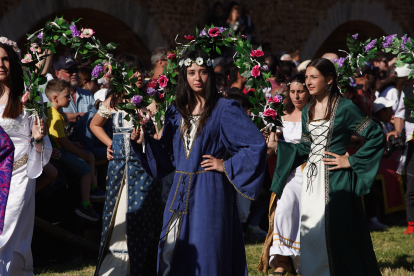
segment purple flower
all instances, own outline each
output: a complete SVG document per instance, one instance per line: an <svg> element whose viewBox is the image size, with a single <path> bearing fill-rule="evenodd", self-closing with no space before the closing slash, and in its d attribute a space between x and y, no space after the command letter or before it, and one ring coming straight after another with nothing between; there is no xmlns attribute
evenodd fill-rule
<svg viewBox="0 0 414 276"><path fill-rule="evenodd" d="M40 43L42 43L44 38L43 33L43 31L41 31L37 36L37 37L40 41Z"/></svg>
<svg viewBox="0 0 414 276"><path fill-rule="evenodd" d="M283 101L283 97L280 95L276 95L275 98L277 98L279 102L282 102Z"/></svg>
<svg viewBox="0 0 414 276"><path fill-rule="evenodd" d="M207 35L206 31L204 30L206 29L203 29L199 36L201 37Z"/></svg>
<svg viewBox="0 0 414 276"><path fill-rule="evenodd" d="M391 35L384 38L384 41L382 45L383 48L390 48L392 44L393 40L396 36L395 34L393 35Z"/></svg>
<svg viewBox="0 0 414 276"><path fill-rule="evenodd" d="M401 43L401 47L404 51L406 48L405 46L407 42L410 43L411 43L411 39L406 37L407 36L402 37L403 43L402 45Z"/></svg>
<svg viewBox="0 0 414 276"><path fill-rule="evenodd" d="M372 49L374 48L376 44L376 40L372 40L370 43L365 46L365 50L367 54L371 49Z"/></svg>
<svg viewBox="0 0 414 276"><path fill-rule="evenodd" d="M137 107L139 107L143 99L144 98L140 95L135 95L132 99L132 103Z"/></svg>
<svg viewBox="0 0 414 276"><path fill-rule="evenodd" d="M221 27L218 28L220 33L225 32L223 31L227 30L227 28Z"/></svg>
<svg viewBox="0 0 414 276"><path fill-rule="evenodd" d="M103 72L103 66L101 65L96 65L93 70L91 74L94 78L98 78L100 73Z"/></svg>
<svg viewBox="0 0 414 276"><path fill-rule="evenodd" d="M356 40L358 38L358 34L354 34L354 35L351 36Z"/></svg>
<svg viewBox="0 0 414 276"><path fill-rule="evenodd" d="M346 58L342 57L338 59L333 59L333 62L337 63L338 67L338 69L342 67L345 61L345 59Z"/></svg>
<svg viewBox="0 0 414 276"><path fill-rule="evenodd" d="M269 69L267 65L263 65L262 69L266 71L269 71Z"/></svg>
<svg viewBox="0 0 414 276"><path fill-rule="evenodd" d="M147 93L152 96L154 96L154 94L158 91L154 89L155 88L150 87L147 89Z"/></svg>
<svg viewBox="0 0 414 276"><path fill-rule="evenodd" d="M80 36L80 33L75 24L71 25L70 24L70 28L69 26L72 35L73 37L77 37Z"/></svg>

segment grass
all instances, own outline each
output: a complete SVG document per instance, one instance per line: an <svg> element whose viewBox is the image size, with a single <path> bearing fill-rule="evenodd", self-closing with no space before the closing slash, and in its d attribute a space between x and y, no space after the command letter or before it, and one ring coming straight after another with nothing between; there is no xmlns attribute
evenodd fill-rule
<svg viewBox="0 0 414 276"><path fill-rule="evenodd" d="M371 232L374 248L382 274L388 276L406 276L410 275L414 276L414 235L401 235L405 231L405 227L398 227L396 226L380 232ZM84 262L64 264L40 268L36 269L35 274L43 276L92 276L95 268L96 262L92 261L84 261ZM249 275L254 276L261 276L266 275L255 270L259 258L261 253L262 244L248 244L246 247L246 254L248 265Z"/></svg>

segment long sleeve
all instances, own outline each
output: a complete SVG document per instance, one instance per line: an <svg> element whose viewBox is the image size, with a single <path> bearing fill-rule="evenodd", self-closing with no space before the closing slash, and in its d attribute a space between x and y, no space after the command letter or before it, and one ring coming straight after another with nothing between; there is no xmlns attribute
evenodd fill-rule
<svg viewBox="0 0 414 276"><path fill-rule="evenodd" d="M247 115L237 101L227 101L222 108L221 119L220 136L223 143L232 156L232 157L225 161L223 165L225 173L228 179L239 193L250 200L255 200L258 196L262 188L265 171L266 161L266 144L262 134Z"/></svg>
<svg viewBox="0 0 414 276"><path fill-rule="evenodd" d="M307 104L302 110L302 132L301 139L300 143L296 144L284 142L279 142L277 150L277 160L275 172L273 178L272 185L270 190L276 194L278 198L280 198L287 181L287 179L292 170L296 168L307 161L310 150L311 141L311 137L306 127L307 123Z"/></svg>
<svg viewBox="0 0 414 276"><path fill-rule="evenodd" d="M155 178L158 180L169 174L175 170L173 147L173 139L175 131L177 130L174 124L175 117L177 114L174 107L170 106L166 113L162 136L160 140L156 140L147 133L146 132L144 141L145 145L145 153L144 153L141 145L131 141L132 148L139 159L140 159L142 167L150 177Z"/></svg>
<svg viewBox="0 0 414 276"><path fill-rule="evenodd" d="M346 122L349 130L365 137L367 141L364 146L359 149L355 154L349 157L349 162L352 169L357 175L356 179L353 183L354 187L352 187L356 197L369 193L371 187L375 179L383 155L385 142L385 137L381 127L367 116L360 111L356 106L351 103L350 102L346 108L347 112L347 117Z"/></svg>

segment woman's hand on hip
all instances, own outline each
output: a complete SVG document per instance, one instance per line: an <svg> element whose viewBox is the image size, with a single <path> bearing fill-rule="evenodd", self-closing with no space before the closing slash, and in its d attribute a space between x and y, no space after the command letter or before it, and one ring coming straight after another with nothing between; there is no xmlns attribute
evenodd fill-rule
<svg viewBox="0 0 414 276"><path fill-rule="evenodd" d="M109 161L113 159L114 158L112 154L113 154L113 150L111 149L112 147L112 142L108 144L107 149L107 158Z"/></svg>
<svg viewBox="0 0 414 276"><path fill-rule="evenodd" d="M214 157L210 155L203 155L202 157L207 159L201 162L201 167L204 168L205 171L210 171L215 170L219 172L224 172L224 167L223 169L224 163L223 159L217 159Z"/></svg>
<svg viewBox="0 0 414 276"><path fill-rule="evenodd" d="M340 155L326 151L325 154L326 154L331 156L335 158L323 158L322 161L323 161L325 165L334 166L336 166L328 169L328 170L347 169L351 167L348 158L349 158L349 154L347 151L345 155Z"/></svg>

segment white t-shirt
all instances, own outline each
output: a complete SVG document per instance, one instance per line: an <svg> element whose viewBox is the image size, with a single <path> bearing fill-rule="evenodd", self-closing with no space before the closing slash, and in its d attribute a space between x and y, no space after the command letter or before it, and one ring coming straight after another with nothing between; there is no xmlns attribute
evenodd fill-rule
<svg viewBox="0 0 414 276"><path fill-rule="evenodd" d="M385 90L380 93L379 92L379 97L383 97L391 101L396 101L392 108L394 112L394 114L397 110L399 101L398 91L394 86L390 86L385 89Z"/></svg>
<svg viewBox="0 0 414 276"><path fill-rule="evenodd" d="M405 107L404 102L403 100L405 96L404 92L401 92L401 96L399 102L397 110L395 113L395 117L398 118L405 120ZM405 121L406 139L407 142L412 139L413 139L414 123L412 123Z"/></svg>

